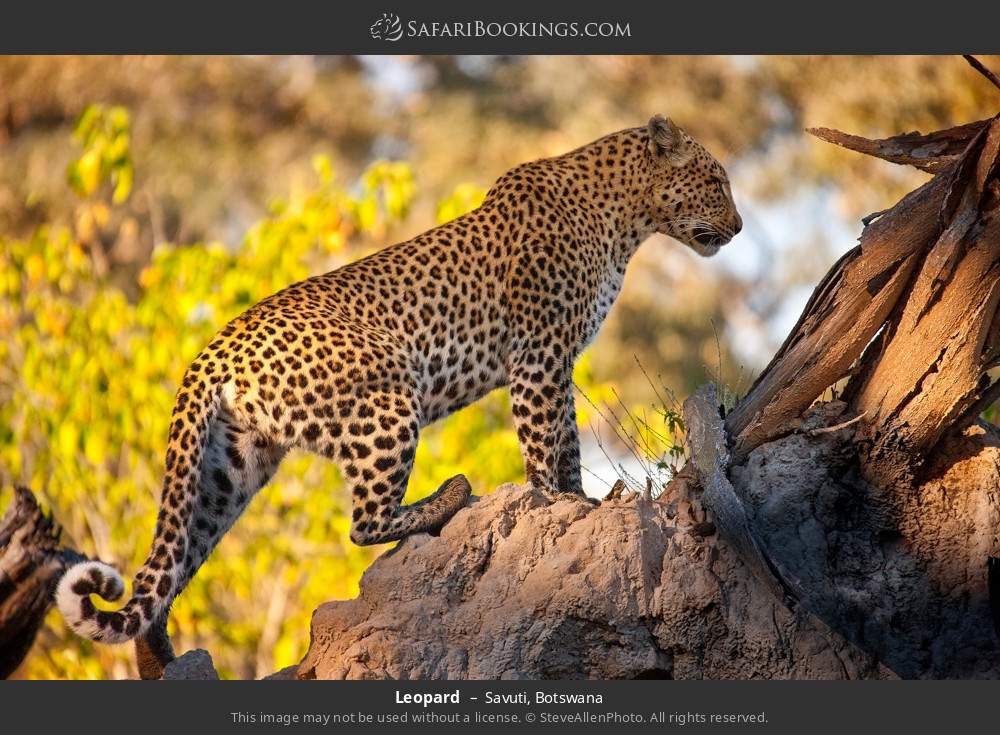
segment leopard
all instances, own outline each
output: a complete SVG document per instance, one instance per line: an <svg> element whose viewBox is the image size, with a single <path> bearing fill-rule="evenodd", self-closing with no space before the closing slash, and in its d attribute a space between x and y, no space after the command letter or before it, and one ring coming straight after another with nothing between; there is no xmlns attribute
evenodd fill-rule
<svg viewBox="0 0 1000 735"><path fill-rule="evenodd" d="M187 368L177 392L168 433L160 504L149 555L134 578L130 599L117 610L97 609L90 595L112 602L124 596L124 581L113 566L93 559L71 566L58 583L55 601L74 632L104 644L133 641L140 678L159 678L175 654L166 628L170 606L293 447L336 461L351 495L350 540L359 545L386 544L423 532L435 534L467 504L473 491L465 475L455 475L422 501L404 504L421 429L506 385L527 483L544 492L583 495L573 379L574 362L596 335L621 290L627 266L641 244L658 232L706 257L714 255L743 228L726 171L709 151L669 118L655 114L646 125L620 130L563 154L515 166L496 181L478 208L413 238L289 286L254 305L223 327Z"/></svg>

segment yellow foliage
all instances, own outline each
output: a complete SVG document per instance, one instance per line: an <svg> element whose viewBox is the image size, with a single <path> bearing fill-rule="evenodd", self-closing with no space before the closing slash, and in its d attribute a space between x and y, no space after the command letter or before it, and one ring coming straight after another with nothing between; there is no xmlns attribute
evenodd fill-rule
<svg viewBox="0 0 1000 735"><path fill-rule="evenodd" d="M71 162L67 168L67 179L71 187L80 195L86 197L93 195L105 180L110 180L113 186L112 201L117 204L125 201L131 192L134 174L130 153L130 115L126 109L118 106L107 108L102 105L90 105L83 111L74 131L74 138L85 149L79 158Z"/></svg>
<svg viewBox="0 0 1000 735"><path fill-rule="evenodd" d="M438 223L444 223L476 208L481 205L487 192L481 187L472 183L464 183L456 186L452 194L441 201L437 207L436 216Z"/></svg>

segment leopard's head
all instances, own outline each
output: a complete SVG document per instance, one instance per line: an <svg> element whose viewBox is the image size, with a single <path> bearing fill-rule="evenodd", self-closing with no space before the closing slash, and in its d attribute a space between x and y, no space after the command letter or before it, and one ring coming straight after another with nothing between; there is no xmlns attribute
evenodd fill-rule
<svg viewBox="0 0 1000 735"><path fill-rule="evenodd" d="M679 240L706 258L713 255L742 229L742 220L734 203L727 174L721 164L701 145L667 118L656 114L649 122L647 153L651 158L651 181L646 197L650 216L657 231Z"/></svg>

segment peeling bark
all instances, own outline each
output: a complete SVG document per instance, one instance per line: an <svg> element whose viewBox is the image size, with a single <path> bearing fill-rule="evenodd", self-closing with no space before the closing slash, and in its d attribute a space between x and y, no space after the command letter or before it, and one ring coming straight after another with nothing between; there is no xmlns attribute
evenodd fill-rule
<svg viewBox="0 0 1000 735"><path fill-rule="evenodd" d="M850 390L854 409L866 414L861 440L866 445L866 476L882 485L909 483L911 473L921 465L948 429L961 428L961 420L991 386L986 371L995 363L1000 352L998 306L1000 299L1000 208L992 190L1000 148L1000 119L994 119L971 143L951 178L951 194L956 204L940 237L928 252L878 352L870 352L863 364L864 378Z"/></svg>
<svg viewBox="0 0 1000 735"><path fill-rule="evenodd" d="M748 394L727 417L726 427L733 439L733 460L739 462L754 448L784 432L824 390L846 375L867 345L883 327L907 287L924 251L935 241L939 230L938 215L948 189L946 179L936 178L906 197L889 212L865 228L860 245L843 257L817 287L798 322L769 365L753 385Z"/></svg>
<svg viewBox="0 0 1000 735"><path fill-rule="evenodd" d="M81 558L73 552L59 546L59 529L50 517L44 515L30 491L24 488L16 488L14 499L0 523L0 679L7 678L16 670L29 650L52 602L52 592L66 565Z"/></svg>
<svg viewBox="0 0 1000 735"><path fill-rule="evenodd" d="M867 479L882 485L912 483L912 474L948 431L964 429L988 400L1000 392L986 374L1000 359L1000 320L997 313L1000 296L1000 117L926 135L913 133L877 142L824 129L816 132L823 138L866 153L936 171L935 178L866 225L860 245L841 259L816 289L802 316L773 360L725 422L733 442L733 460L739 464L754 447L783 434L824 390L850 374L852 378L846 393L856 414L863 415L860 443L867 458L863 465Z"/></svg>
<svg viewBox="0 0 1000 735"><path fill-rule="evenodd" d="M810 133L821 139L852 150L874 156L895 163L912 166L931 173L936 173L946 169L964 150L973 137L989 124L990 120L982 120L929 134L913 132L878 140L873 140L823 127L807 129Z"/></svg>

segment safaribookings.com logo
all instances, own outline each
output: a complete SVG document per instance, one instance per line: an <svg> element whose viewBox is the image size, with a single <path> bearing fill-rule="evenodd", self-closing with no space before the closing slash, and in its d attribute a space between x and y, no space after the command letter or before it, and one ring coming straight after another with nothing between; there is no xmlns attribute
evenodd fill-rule
<svg viewBox="0 0 1000 735"><path fill-rule="evenodd" d="M631 38L630 23L621 21L520 21L515 22L457 21L442 22L409 20L404 25L399 16L393 13L383 13L381 17L369 27L372 39L393 42L405 37L410 38L574 38L578 37L597 38Z"/></svg>
<svg viewBox="0 0 1000 735"><path fill-rule="evenodd" d="M398 15L390 13L383 13L380 19L370 26L370 31L371 37L376 40L395 41L399 40L403 34L403 30L401 21Z"/></svg>

